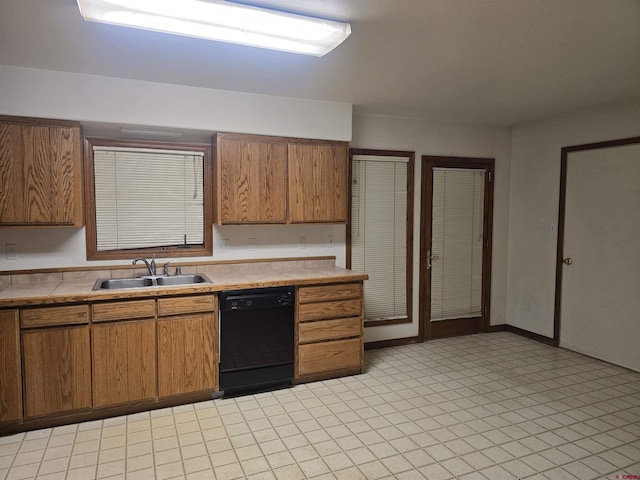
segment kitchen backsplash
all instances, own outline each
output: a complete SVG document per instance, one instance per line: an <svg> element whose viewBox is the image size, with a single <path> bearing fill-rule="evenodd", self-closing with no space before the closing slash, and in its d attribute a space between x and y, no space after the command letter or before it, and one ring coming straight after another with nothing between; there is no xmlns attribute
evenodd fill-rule
<svg viewBox="0 0 640 480"><path fill-rule="evenodd" d="M344 267L346 254L345 233L346 225L336 224L308 224L304 225L238 225L214 226L214 254L208 257L176 258L158 258L157 262L182 262L242 260L273 258L336 256L336 265ZM126 260L106 261L87 261L85 229L59 228L2 228L0 234L0 271L7 271L75 267L95 267L127 264ZM6 258L7 245L14 245L18 259L12 260Z"/></svg>

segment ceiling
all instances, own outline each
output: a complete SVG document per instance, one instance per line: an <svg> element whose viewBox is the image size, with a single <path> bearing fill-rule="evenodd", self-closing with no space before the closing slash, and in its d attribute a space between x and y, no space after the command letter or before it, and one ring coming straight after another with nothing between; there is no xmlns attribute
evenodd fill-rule
<svg viewBox="0 0 640 480"><path fill-rule="evenodd" d="M0 0L0 64L83 73L227 90L351 103L356 112L416 117L447 122L495 125L508 125L594 106L640 97L640 0L257 0L246 3L350 22L353 34L338 48L321 58L291 54L87 22L81 18L75 0Z"/></svg>

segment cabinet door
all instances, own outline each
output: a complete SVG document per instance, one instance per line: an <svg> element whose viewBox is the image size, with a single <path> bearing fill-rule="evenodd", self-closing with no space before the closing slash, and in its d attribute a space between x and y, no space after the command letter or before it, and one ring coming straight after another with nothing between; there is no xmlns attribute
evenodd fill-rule
<svg viewBox="0 0 640 480"><path fill-rule="evenodd" d="M316 145L298 144L288 144L289 212L289 219L290 223L311 222L347 222L348 191L347 146L341 144L337 145L323 144Z"/></svg>
<svg viewBox="0 0 640 480"><path fill-rule="evenodd" d="M20 342L19 335L19 317L18 310L9 310L5 311L0 311L0 422L22 419L22 389L19 346Z"/></svg>
<svg viewBox="0 0 640 480"><path fill-rule="evenodd" d="M24 400L25 416L30 417L91 407L91 364L88 326L79 326L26 331L22 332L24 377Z"/></svg>
<svg viewBox="0 0 640 480"><path fill-rule="evenodd" d="M22 193L23 191L23 175L22 162L15 160L23 158L22 126L8 123L0 123L0 223L5 224L10 224L23 223L26 218Z"/></svg>
<svg viewBox="0 0 640 480"><path fill-rule="evenodd" d="M49 219L50 223L80 227L84 224L83 211L81 148L80 128L49 127L49 141L51 173L50 192L51 210Z"/></svg>
<svg viewBox="0 0 640 480"><path fill-rule="evenodd" d="M286 223L286 144L282 142L257 140L249 138L222 134L218 136L217 159L218 190L217 209L217 222L221 224L246 223Z"/></svg>
<svg viewBox="0 0 640 480"><path fill-rule="evenodd" d="M204 390L213 390L217 388L217 339L215 318L213 313L205 313L172 317L158 321L158 388L160 397Z"/></svg>
<svg viewBox="0 0 640 480"><path fill-rule="evenodd" d="M93 397L93 406L97 407L122 403L156 397L156 347L155 320L128 322L94 325L92 332Z"/></svg>
<svg viewBox="0 0 640 480"><path fill-rule="evenodd" d="M32 125L6 122L0 124L0 199L0 224L33 225L55 225L78 226L83 225L82 208L82 176L80 132L79 127L61 127L42 125Z"/></svg>

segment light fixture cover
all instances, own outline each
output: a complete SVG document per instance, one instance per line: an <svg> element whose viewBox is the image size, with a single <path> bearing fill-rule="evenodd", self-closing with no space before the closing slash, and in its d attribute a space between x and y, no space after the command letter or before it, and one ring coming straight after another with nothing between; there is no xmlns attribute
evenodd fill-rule
<svg viewBox="0 0 640 480"><path fill-rule="evenodd" d="M277 50L317 56L321 56L329 52L345 40L352 32L349 24L261 8L220 0L77 0L80 11L85 20L143 29Z"/></svg>

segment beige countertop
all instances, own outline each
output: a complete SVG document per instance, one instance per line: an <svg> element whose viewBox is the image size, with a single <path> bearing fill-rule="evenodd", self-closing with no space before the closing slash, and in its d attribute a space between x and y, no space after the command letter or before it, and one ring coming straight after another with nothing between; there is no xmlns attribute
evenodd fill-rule
<svg viewBox="0 0 640 480"><path fill-rule="evenodd" d="M107 276L97 277L90 275L80 279L53 279L49 277L29 282L23 281L9 284L0 290L0 308L45 305L80 302L165 296L188 294L210 293L225 290L269 287L289 285L293 286L361 281L367 279L368 275L335 266L286 266L281 269L276 268L235 271L211 272L205 267L198 267L198 273L205 273L213 283L182 286L156 286L96 291L92 291L96 278L110 278Z"/></svg>

